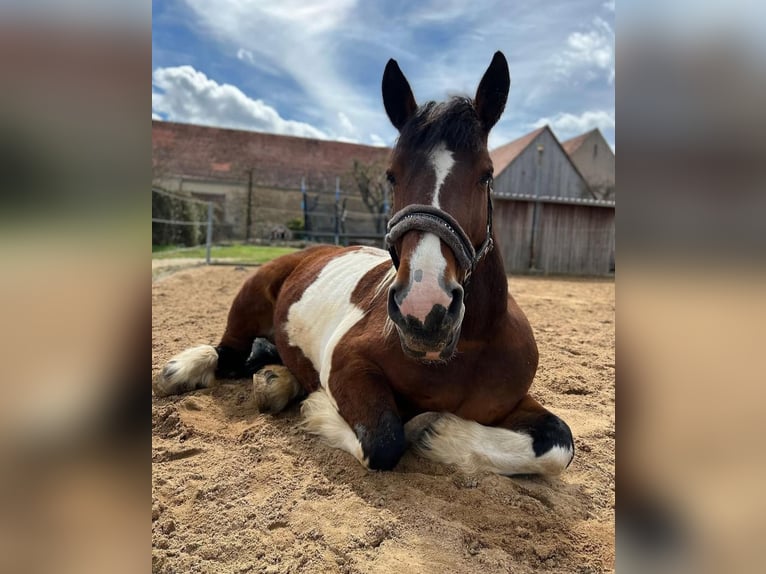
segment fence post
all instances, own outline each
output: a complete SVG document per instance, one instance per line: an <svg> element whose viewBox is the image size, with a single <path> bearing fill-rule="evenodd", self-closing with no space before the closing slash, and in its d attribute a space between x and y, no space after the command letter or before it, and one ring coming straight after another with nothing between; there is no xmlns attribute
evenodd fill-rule
<svg viewBox="0 0 766 574"><path fill-rule="evenodd" d="M211 262L212 231L213 223L213 205L212 201L208 202L207 219L206 251L206 262L209 266Z"/></svg>
<svg viewBox="0 0 766 574"><path fill-rule="evenodd" d="M335 220L334 241L335 245L339 245L340 221L340 206L339 204L340 198L339 177L336 176L335 201Z"/></svg>
<svg viewBox="0 0 766 574"><path fill-rule="evenodd" d="M247 200L246 219L245 242L249 243L251 239L252 223L252 212L253 190L253 167L247 170L248 177Z"/></svg>
<svg viewBox="0 0 766 574"><path fill-rule="evenodd" d="M310 240L309 235L310 223L308 213L309 209L307 192L305 182L305 177L302 177L301 180L301 198L302 196L301 205L303 213L303 218L304 240Z"/></svg>
<svg viewBox="0 0 766 574"><path fill-rule="evenodd" d="M537 149L538 154L537 159L537 163L535 185L535 202L533 208L533 219L530 240L529 271L534 272L540 271L537 267L539 256L539 248L538 241L539 213L541 206L539 199L540 192L539 188L542 169L542 159L544 148L543 144L538 144Z"/></svg>

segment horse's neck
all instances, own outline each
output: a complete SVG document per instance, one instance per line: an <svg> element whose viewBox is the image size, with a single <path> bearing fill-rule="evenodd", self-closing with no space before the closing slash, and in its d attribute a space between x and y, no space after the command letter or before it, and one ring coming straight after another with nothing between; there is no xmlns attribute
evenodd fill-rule
<svg viewBox="0 0 766 574"><path fill-rule="evenodd" d="M499 320L506 315L508 300L508 283L500 253L495 241L495 247L477 267L472 276L465 301L465 314L461 331L464 336L471 339L486 338L500 324Z"/></svg>

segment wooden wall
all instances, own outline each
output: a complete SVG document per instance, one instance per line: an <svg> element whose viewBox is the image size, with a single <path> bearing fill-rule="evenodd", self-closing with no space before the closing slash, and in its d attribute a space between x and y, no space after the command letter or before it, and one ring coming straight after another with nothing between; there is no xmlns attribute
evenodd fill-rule
<svg viewBox="0 0 766 574"><path fill-rule="evenodd" d="M535 244L536 268L547 274L590 275L608 275L614 268L615 224L615 206L577 205L560 203L540 202L538 206L538 230ZM529 273L534 202L494 198L494 223L495 235L504 260L507 273Z"/></svg>

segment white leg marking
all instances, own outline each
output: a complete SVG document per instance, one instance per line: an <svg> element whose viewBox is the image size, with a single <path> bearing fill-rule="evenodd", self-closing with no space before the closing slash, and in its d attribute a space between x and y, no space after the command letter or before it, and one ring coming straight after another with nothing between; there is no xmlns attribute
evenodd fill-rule
<svg viewBox="0 0 766 574"><path fill-rule="evenodd" d="M430 154L429 159L435 173L435 185L433 194L432 205L438 208L440 207L439 197L442 185L449 174L455 162L454 161L452 152L447 149L446 144L442 143L434 148Z"/></svg>
<svg viewBox="0 0 766 574"><path fill-rule="evenodd" d="M218 355L214 347L206 344L188 349L174 356L153 379L152 384L155 395L160 396L167 396L205 387L209 387L215 382L214 372L217 365Z"/></svg>
<svg viewBox="0 0 766 574"><path fill-rule="evenodd" d="M364 457L362 446L356 435L345 420L340 415L334 402L324 390L318 390L305 399L301 407L301 412L304 418L303 426L306 431L320 436L332 447L341 449L353 455L364 467L368 468L368 462Z"/></svg>
<svg viewBox="0 0 766 574"><path fill-rule="evenodd" d="M532 437L526 434L496 427L488 427L475 422L466 420L451 414L445 414L430 426L433 432L425 433L415 447L419 454L431 460L447 464L454 464L466 472L487 471L505 475L520 474L533 474L556 475L562 472L572 459L573 453L570 449L556 446L539 457L535 456Z"/></svg>

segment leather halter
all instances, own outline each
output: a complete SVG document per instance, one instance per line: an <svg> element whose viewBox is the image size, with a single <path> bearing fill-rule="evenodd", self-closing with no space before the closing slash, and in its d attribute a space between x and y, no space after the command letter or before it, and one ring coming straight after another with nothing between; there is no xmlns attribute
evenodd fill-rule
<svg viewBox="0 0 766 574"><path fill-rule="evenodd" d="M464 291L468 287L472 275L481 260L485 256L493 249L494 243L492 237L492 213L493 207L491 195L492 185L487 185L487 220L486 237L477 251L466 233L455 219L448 213L434 206L413 204L406 207L394 214L388 224L385 245L389 252L395 268L399 268L400 260L394 244L408 231L414 230L433 233L451 248L459 265L466 272L463 284Z"/></svg>

